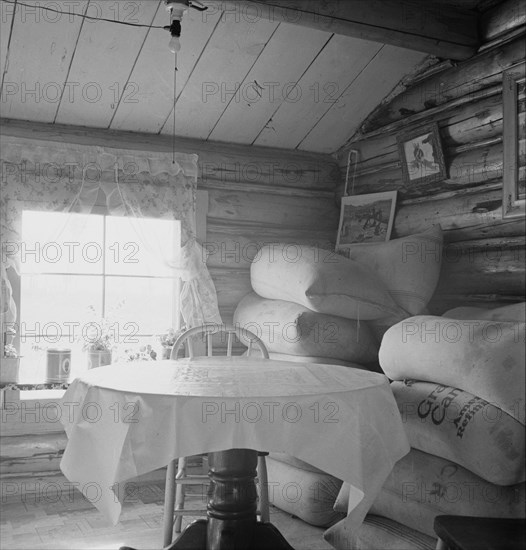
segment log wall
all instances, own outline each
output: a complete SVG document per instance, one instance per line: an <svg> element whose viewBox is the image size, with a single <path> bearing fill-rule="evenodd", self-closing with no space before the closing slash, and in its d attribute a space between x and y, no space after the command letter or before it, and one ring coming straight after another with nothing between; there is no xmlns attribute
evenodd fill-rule
<svg viewBox="0 0 526 550"><path fill-rule="evenodd" d="M523 5L511 0L492 9L483 20L483 28L488 40L476 56L457 65L445 62L417 78L399 95L375 111L363 124L360 133L336 155L345 180L350 149L359 152L352 155L348 185L349 193L358 194L397 190L398 198L392 238L407 236L439 223L445 232L446 245L439 284L430 306L431 313L440 314L451 307L462 305L492 306L524 300L525 274L525 219L502 219L503 120L502 109L502 71L523 61L526 48ZM437 123L448 173L447 179L433 184L406 184L403 178L396 136L431 123ZM519 137L523 149L518 162L523 176L525 168L525 100L523 87L520 92L519 113ZM344 186L344 180L337 189L337 199L343 195Z"/></svg>

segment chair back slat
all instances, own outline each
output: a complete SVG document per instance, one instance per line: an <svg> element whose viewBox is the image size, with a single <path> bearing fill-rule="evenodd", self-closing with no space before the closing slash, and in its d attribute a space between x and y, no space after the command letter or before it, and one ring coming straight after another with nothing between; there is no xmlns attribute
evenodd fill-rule
<svg viewBox="0 0 526 550"><path fill-rule="evenodd" d="M232 356L232 346L233 334L235 334L231 331L228 331L227 350L227 356Z"/></svg>
<svg viewBox="0 0 526 550"><path fill-rule="evenodd" d="M200 335L206 335L207 349L207 356L213 356L213 335L218 333L227 334L227 349L226 356L232 356L233 338L235 334L248 348L248 355L251 355L254 348L259 348L263 358L268 359L269 355L264 343L255 334L248 330L243 328L208 323L201 326L192 328L183 333L175 342L170 355L170 359L177 359L178 352L182 345L186 344L188 357L195 357L192 337Z"/></svg>
<svg viewBox="0 0 526 550"><path fill-rule="evenodd" d="M212 357L213 355L213 348L212 333L209 332L207 335L207 353L208 357Z"/></svg>

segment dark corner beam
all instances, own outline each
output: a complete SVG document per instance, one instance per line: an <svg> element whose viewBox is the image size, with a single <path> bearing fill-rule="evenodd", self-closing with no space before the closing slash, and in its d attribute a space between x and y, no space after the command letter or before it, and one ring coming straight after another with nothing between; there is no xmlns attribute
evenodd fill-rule
<svg viewBox="0 0 526 550"><path fill-rule="evenodd" d="M478 32L478 15L474 12L453 7L445 1L409 0L204 0L204 4L208 5L210 10L222 10L225 17L237 17L239 21L257 21L258 18L300 25L310 28L401 47L434 55L438 57L456 60L467 59L475 53L479 45Z"/></svg>

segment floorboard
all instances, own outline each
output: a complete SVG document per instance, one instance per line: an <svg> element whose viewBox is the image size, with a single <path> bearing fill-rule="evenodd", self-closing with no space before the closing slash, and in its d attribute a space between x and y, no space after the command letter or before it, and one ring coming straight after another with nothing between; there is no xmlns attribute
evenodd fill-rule
<svg viewBox="0 0 526 550"><path fill-rule="evenodd" d="M138 550L162 549L163 487L157 483L149 483L141 486L136 494L125 500L120 521L116 526L111 525L93 505L76 490L60 495L55 492L27 493L25 497L15 496L2 499L2 508L0 516L0 549L5 550L116 550L123 545L131 545ZM271 506L271 521L296 550L328 550L333 548L321 538L324 529L314 527ZM197 493L187 497L187 505L198 507L202 505L203 497ZM194 519L187 516L183 518L183 526Z"/></svg>

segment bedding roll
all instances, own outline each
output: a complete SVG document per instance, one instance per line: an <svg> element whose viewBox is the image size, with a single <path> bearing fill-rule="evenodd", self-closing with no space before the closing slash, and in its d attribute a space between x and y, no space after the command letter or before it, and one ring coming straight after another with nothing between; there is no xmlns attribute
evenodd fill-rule
<svg viewBox="0 0 526 550"><path fill-rule="evenodd" d="M525 433L523 425L506 413L486 401L460 389L438 384L406 380L402 382L392 382L391 387L393 391L411 447L455 462L489 482L498 485L512 485L526 480L524 457L525 453Z"/></svg>
<svg viewBox="0 0 526 550"><path fill-rule="evenodd" d="M330 475L319 470L315 471L298 467L282 461L267 457L266 461L267 467L269 490L269 499L270 503L312 525L326 527L341 519L345 515L335 511L333 507L335 499L340 489L342 482Z"/></svg>
<svg viewBox="0 0 526 550"><path fill-rule="evenodd" d="M345 520L339 522L324 533L324 538L338 550L434 550L436 546L436 535L429 536L389 519L369 513L359 528L354 532L346 529Z"/></svg>
<svg viewBox="0 0 526 550"><path fill-rule="evenodd" d="M509 321L526 322L526 302L522 302L492 309L487 309L476 307L458 307L447 311L441 316L454 319L479 319L495 321Z"/></svg>
<svg viewBox="0 0 526 550"><path fill-rule="evenodd" d="M259 295L264 298L294 302L314 311L321 313L359 320L376 319L400 314L400 308L391 297L384 283L374 271L365 265L338 255L334 252L313 247L293 244L273 244L262 247L252 263L250 272L252 288Z"/></svg>
<svg viewBox="0 0 526 550"><path fill-rule="evenodd" d="M380 243L351 246L349 250L349 258L369 267L378 274L383 281L395 302L409 314L407 316L421 314L431 298L439 280L442 258L443 233L440 225L436 225L424 232Z"/></svg>
<svg viewBox="0 0 526 550"><path fill-rule="evenodd" d="M524 394L525 380L525 323L478 320L460 320L431 316L417 316L405 320L390 328L383 337L379 353L380 365L387 376L393 380L414 379L437 383L461 389L485 400L502 409L521 423L525 425L525 399Z"/></svg>
<svg viewBox="0 0 526 550"><path fill-rule="evenodd" d="M397 462L370 510L370 513L384 516L402 524L432 536L434 532L433 525L436 515L461 515L481 517L520 518L525 516L525 483L504 487L491 484L453 462L411 448L410 453ZM336 507L340 509L341 503Z"/></svg>
<svg viewBox="0 0 526 550"><path fill-rule="evenodd" d="M325 357L360 363L373 361L377 358L378 344L367 326L350 319L314 312L298 304L281 300L271 300L262 298L252 292L243 298L236 309L234 316L235 325L252 331L262 340L269 351L292 355Z"/></svg>

